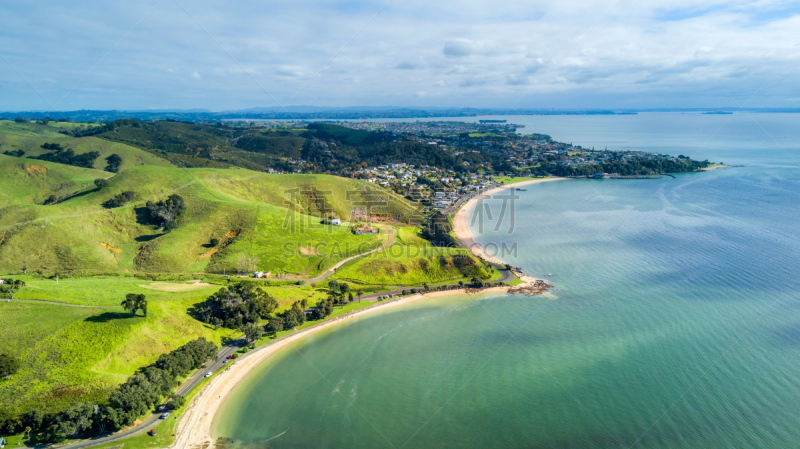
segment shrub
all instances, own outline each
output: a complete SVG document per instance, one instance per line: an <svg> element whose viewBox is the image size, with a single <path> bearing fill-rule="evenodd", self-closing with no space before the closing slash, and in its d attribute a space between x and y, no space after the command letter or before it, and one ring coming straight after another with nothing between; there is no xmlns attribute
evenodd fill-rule
<svg viewBox="0 0 800 449"><path fill-rule="evenodd" d="M12 355L4 353L0 353L0 378L4 378L16 373L20 367L20 363L18 359Z"/></svg>
<svg viewBox="0 0 800 449"><path fill-rule="evenodd" d="M103 206L108 209L120 207L124 205L133 200L135 196L135 192L131 191L125 191L116 195L104 203L103 202Z"/></svg>

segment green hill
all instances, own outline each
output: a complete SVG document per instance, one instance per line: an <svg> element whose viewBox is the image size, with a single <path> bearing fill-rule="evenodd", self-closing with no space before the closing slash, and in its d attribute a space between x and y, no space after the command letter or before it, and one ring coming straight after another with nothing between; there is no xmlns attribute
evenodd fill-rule
<svg viewBox="0 0 800 449"><path fill-rule="evenodd" d="M89 129L97 125L92 125L63 122L51 122L47 125L31 123L21 124L6 120L0 120L0 153L9 152L23 151L26 158L32 158L50 152L40 147L44 144L55 143L72 150L77 154L82 154L90 152L98 152L99 156L94 162L94 169L103 170L108 164L105 158L116 153L122 160L120 167L120 171L137 166L146 165L165 166L174 166L171 162L149 152L123 143L119 143L95 137L84 137L78 138L59 133L63 130L74 129Z"/></svg>
<svg viewBox="0 0 800 449"><path fill-rule="evenodd" d="M68 272L112 273L127 272L231 272L241 269L240 258L247 255L257 270L315 275L347 256L364 252L381 244L385 237L381 235L354 236L344 227L319 224L322 218L332 215L347 219L360 202L386 203L374 212L408 221L414 215L414 205L400 197L361 181L324 175L275 175L240 169L185 169L151 166L133 167L109 179L109 184L101 189L94 188L93 179L110 176L108 172L0 155L0 273L17 273L24 269L49 273ZM176 221L177 226L169 232L150 222L145 202L162 200L173 193L185 199L186 210ZM134 191L134 201L109 210L102 205L124 191ZM320 244L344 248L339 251L293 251L291 258L284 255L289 247L315 247ZM43 205L45 198L53 194L68 198L53 205Z"/></svg>

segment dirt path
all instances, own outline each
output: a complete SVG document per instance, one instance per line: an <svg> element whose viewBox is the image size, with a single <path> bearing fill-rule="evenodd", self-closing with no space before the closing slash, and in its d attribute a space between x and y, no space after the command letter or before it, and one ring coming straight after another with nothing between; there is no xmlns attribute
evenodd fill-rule
<svg viewBox="0 0 800 449"><path fill-rule="evenodd" d="M349 257L338 262L330 268L315 278L301 278L289 277L278 279L281 280L285 280L298 281L303 280L310 284L323 281L336 271L341 266L350 261L382 250L392 245L395 240L395 229L390 227L388 231L389 236L386 242L381 246L367 252Z"/></svg>

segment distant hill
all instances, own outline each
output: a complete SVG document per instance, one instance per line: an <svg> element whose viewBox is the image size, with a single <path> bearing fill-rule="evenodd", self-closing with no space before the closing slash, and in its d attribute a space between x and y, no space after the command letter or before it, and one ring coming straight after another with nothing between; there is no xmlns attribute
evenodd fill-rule
<svg viewBox="0 0 800 449"><path fill-rule="evenodd" d="M0 120L0 153L23 151L25 157L37 157L49 151L42 148L43 144L55 143L73 150L77 155L89 152L98 152L99 156L94 160L94 169L103 170L108 164L106 158L113 154L117 154L122 160L119 170L124 170L139 165L174 166L171 162L152 153L126 144L109 142L109 140L92 137L75 138L61 133L63 131L91 129L98 125L92 125L64 122L51 122L46 125L31 123L18 123L8 120Z"/></svg>

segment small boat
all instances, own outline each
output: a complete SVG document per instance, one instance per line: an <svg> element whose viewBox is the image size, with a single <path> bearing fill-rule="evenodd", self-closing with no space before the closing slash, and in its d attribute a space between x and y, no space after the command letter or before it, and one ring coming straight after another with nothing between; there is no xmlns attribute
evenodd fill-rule
<svg viewBox="0 0 800 449"><path fill-rule="evenodd" d="M550 277L554 275L551 273L549 273L544 276Z"/></svg>
<svg viewBox="0 0 800 449"><path fill-rule="evenodd" d="M523 188L516 188L517 191L527 191L527 189Z"/></svg>

